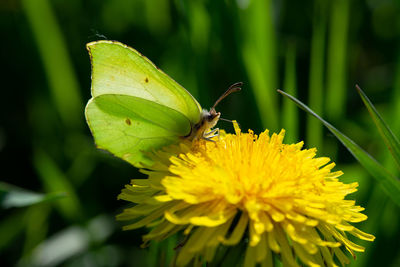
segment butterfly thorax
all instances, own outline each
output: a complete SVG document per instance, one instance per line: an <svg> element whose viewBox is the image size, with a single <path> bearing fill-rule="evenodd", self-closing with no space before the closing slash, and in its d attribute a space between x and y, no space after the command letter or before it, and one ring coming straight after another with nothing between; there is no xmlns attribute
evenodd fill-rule
<svg viewBox="0 0 400 267"><path fill-rule="evenodd" d="M200 139L204 137L217 123L220 117L220 112L215 112L217 111L213 108L208 111L204 109L203 109L200 115L200 121L196 124L192 126L191 133L186 137L190 140Z"/></svg>

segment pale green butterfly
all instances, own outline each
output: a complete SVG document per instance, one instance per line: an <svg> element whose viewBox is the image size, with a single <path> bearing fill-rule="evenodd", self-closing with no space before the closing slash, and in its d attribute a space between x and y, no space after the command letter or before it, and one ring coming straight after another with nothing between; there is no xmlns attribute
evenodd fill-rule
<svg viewBox="0 0 400 267"><path fill-rule="evenodd" d="M208 139L218 133L218 129L211 130L220 118L220 113L215 111L215 107L221 100L232 92L240 90L241 83L234 84L218 99L210 111L204 110L192 95L171 78L159 69L150 61L132 48L117 41L102 40L87 44L92 66L92 83L91 87L92 97L87 104L85 113L87 121L98 147L104 149L138 167L143 163L149 163L146 152L157 150L163 147L177 142L184 139L192 140L202 138Z"/></svg>

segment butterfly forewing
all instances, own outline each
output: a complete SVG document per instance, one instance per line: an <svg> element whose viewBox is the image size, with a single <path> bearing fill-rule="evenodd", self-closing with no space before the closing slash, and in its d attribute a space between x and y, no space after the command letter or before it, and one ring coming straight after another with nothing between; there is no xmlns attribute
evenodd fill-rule
<svg viewBox="0 0 400 267"><path fill-rule="evenodd" d="M113 94L128 95L149 100L162 105L166 106L179 112L186 116L192 124L198 123L200 119L201 107L191 94L167 75L159 69L145 57L132 48L115 41L98 41L87 44L90 55L92 64L92 96L95 97L104 94Z"/></svg>

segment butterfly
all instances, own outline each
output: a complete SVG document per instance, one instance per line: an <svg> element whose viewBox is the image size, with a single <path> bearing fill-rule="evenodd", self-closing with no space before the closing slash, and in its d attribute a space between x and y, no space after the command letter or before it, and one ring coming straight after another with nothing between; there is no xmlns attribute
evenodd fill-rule
<svg viewBox="0 0 400 267"><path fill-rule="evenodd" d="M149 162L145 152L157 150L165 146L178 142L183 139L192 140L203 138L210 140L213 136L218 135L218 129L212 129L217 123L220 118L220 112L216 112L215 107L221 100L231 93L240 90L242 83L235 83L218 99L209 111L202 108L193 96L180 85L158 68L148 59L132 48L117 41L102 40L89 43L87 45L91 61L92 72L91 77L91 89L92 97L88 102L85 111L86 120L98 147L107 150L116 156L125 160L135 166L139 166L144 162Z"/></svg>

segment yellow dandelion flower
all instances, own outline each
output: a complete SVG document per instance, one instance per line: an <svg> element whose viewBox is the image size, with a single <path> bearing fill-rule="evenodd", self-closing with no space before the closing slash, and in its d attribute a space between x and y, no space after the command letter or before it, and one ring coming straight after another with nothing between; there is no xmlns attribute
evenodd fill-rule
<svg viewBox="0 0 400 267"><path fill-rule="evenodd" d="M178 146L172 146L157 152L151 156L155 164L140 170L148 175L148 179L135 179L121 191L119 198L135 203L134 207L125 209L117 218L121 220L134 220L124 229L133 229L145 226L153 229L143 237L144 243L153 240L162 240L180 231L188 237L182 245L176 260L176 266L184 266L194 260L212 261L219 246L233 246L241 242L248 242L243 261L243 266L255 266L258 262L264 266L273 266L273 254L278 255L284 266L335 266L350 263L345 250L355 257L354 252L361 252L365 249L349 240L347 233L363 240L373 241L375 237L361 231L350 224L366 220L367 216L360 213L364 208L355 205L355 201L345 199L346 195L356 191L357 183L345 184L339 181L340 171L332 172L334 165L327 157L316 158L316 149L302 149L303 143L291 144L283 144L284 131L270 136L267 130L258 136L251 131L242 134L236 124L236 134L223 134L217 142L202 141L193 143L182 143Z"/></svg>

